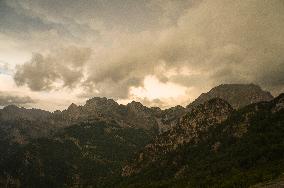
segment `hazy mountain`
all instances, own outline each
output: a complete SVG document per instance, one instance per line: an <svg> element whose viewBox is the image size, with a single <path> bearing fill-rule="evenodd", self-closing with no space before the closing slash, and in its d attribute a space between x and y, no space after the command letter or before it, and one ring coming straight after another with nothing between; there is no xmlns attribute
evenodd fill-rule
<svg viewBox="0 0 284 188"><path fill-rule="evenodd" d="M27 143L29 139L52 135L56 132L65 127L80 123L90 123L99 121L103 121L109 123L114 123L123 128L141 128L156 134L165 131L176 124L178 117L184 114L185 108L178 106L166 110L162 110L159 108L149 108L138 102L134 101L126 105L122 105L115 102L114 100L105 98L96 97L86 101L86 104L82 106L77 106L76 104L72 104L65 110L61 111L49 112L38 109L28 109L22 108L12 105L3 108L0 112L0 129L6 131L6 137L10 139L11 141L21 143Z"/></svg>
<svg viewBox="0 0 284 188"><path fill-rule="evenodd" d="M79 106L72 104L65 110L61 111L56 111L52 113L38 109L26 109L11 105L6 107L0 111L0 128L4 129L8 137L12 140L19 143L26 143L29 139L52 135L59 130L65 127L84 122L103 121L110 123L114 122L121 127L126 127L141 128L157 134L164 132L175 126L184 114L195 106L216 97L222 98L230 103L235 108L247 105L255 102L271 100L273 98L271 94L262 90L260 87L252 84L248 85L234 84L226 84L215 87L207 93L200 96L186 108L178 106L163 110L159 108L149 108L138 102L133 101L126 105L119 104L111 99L97 97L87 100L85 105Z"/></svg>
<svg viewBox="0 0 284 188"><path fill-rule="evenodd" d="M161 156L176 149L181 145L189 143L189 142L196 143L198 142L202 133L207 132L209 127L215 126L216 124L221 122L227 119L228 115L233 111L232 107L225 101L221 99L216 98L206 102L194 108L184 116L178 124L170 130L160 135L150 144L145 147L143 151L139 153L137 160L133 164L132 166L126 166L123 172L123 175L127 176L138 173L144 168L151 165L157 161L158 161Z"/></svg>
<svg viewBox="0 0 284 188"><path fill-rule="evenodd" d="M0 129L5 132L4 136L0 138L1 139L6 139L12 142L16 142L22 144L28 143L28 139L41 137L45 136L49 136L52 132L57 130L58 125L56 125L51 121L52 113L43 110L37 109L30 109L20 108L14 105L10 105L3 108L0 112Z"/></svg>
<svg viewBox="0 0 284 188"><path fill-rule="evenodd" d="M33 120L40 120L48 118L51 114L50 112L38 109L30 109L20 108L14 105L10 105L5 107L1 110L0 111L0 118L2 121L17 120L23 120L23 119L32 121Z"/></svg>
<svg viewBox="0 0 284 188"><path fill-rule="evenodd" d="M262 102L253 104L240 109L234 112L229 104L220 99L213 99L198 106L184 116L179 125L159 136L151 143L147 145L123 168L122 175L126 177L120 187L231 187L247 187L261 181L266 181L281 175L284 170L284 93L270 102Z"/></svg>
<svg viewBox="0 0 284 188"><path fill-rule="evenodd" d="M268 92L261 89L258 85L250 84L223 84L216 87L212 88L209 92L201 94L200 96L189 105L188 104L188 108L191 108L198 105L203 103L213 98L220 98L225 100L229 102L233 108L237 109L253 103L264 101L269 101L273 99L273 96Z"/></svg>
<svg viewBox="0 0 284 188"><path fill-rule="evenodd" d="M79 106L73 103L65 110L61 111L49 112L37 109L27 109L9 105L0 111L0 187L209 187L245 187L276 178L284 172L284 94L274 99L269 93L265 92L255 85L221 85L202 95L186 108L178 106L163 110L156 107L149 108L135 101L123 106L110 99L96 97L88 100L85 105Z"/></svg>
<svg viewBox="0 0 284 188"><path fill-rule="evenodd" d="M103 186L108 178L120 175L121 166L136 152L144 146L151 140L152 136L142 129L126 128L122 128L113 122L112 124L101 121L77 124L66 128L49 138L41 138L35 139L24 145L15 144L11 144L4 141L0 141L1 145L0 162L0 187L28 187L90 187Z"/></svg>

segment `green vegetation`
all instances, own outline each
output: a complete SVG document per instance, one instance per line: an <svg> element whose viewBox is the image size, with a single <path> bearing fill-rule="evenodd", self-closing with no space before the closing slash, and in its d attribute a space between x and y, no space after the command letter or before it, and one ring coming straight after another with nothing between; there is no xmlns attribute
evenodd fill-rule
<svg viewBox="0 0 284 188"><path fill-rule="evenodd" d="M118 175L125 161L135 152L149 142L152 136L143 130L130 128L119 128L115 125L107 124L104 122L97 122L91 124L87 123L71 126L51 139L41 138L33 141L25 146L13 145L7 145L6 149L18 147L18 149L11 153L4 151L6 158L0 161L2 177L8 174L12 177L13 181L7 183L11 186L16 182L20 182L21 187L69 187L77 185L85 187L102 187L107 178L113 177Z"/></svg>
<svg viewBox="0 0 284 188"><path fill-rule="evenodd" d="M134 176L124 179L120 185L122 187L218 187L248 187L257 183L270 180L276 178L284 172L284 114L283 110L276 113L271 112L271 103L262 103L257 106L258 110L254 104L233 113L229 119L215 128L211 127L206 134L202 135L199 143L196 144L192 143L182 145L172 152L160 157L158 161L140 172L140 173ZM247 132L240 137L236 134L244 127L244 123L246 123ZM218 142L218 148L214 150L213 147Z"/></svg>
<svg viewBox="0 0 284 188"><path fill-rule="evenodd" d="M101 121L77 124L64 129L52 136L30 140L28 144L22 145L11 142L6 136L6 132L0 129L0 187L26 187L30 188L37 187L47 188L78 187L99 187L144 188L187 187L191 188L202 187L218 188L245 187L272 180L284 173L284 109L280 106L279 110L275 110L277 99L273 101L253 104L232 113L227 120L217 125L211 126L205 131L200 133L197 141L181 144L171 151L158 156L158 160L143 167L139 173L129 177L121 177L122 168L130 161L135 163L134 156L139 156L139 151L155 137L153 131L131 128L121 128L115 123L108 123ZM160 135L167 139L167 133ZM201 122L200 127L205 127ZM282 102L284 97L282 94Z"/></svg>

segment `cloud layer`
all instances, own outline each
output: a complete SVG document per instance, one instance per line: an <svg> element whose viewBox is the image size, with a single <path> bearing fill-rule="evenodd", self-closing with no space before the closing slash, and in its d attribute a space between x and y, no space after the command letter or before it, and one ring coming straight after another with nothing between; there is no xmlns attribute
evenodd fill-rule
<svg viewBox="0 0 284 188"><path fill-rule="evenodd" d="M143 87L146 76L153 76L163 83L167 84L183 86L193 93L198 93L222 83L256 83L276 94L284 91L284 4L283 0L216 0L177 1L167 1L144 1L137 4L132 2L112 5L104 4L88 4L87 1L78 4L74 1L62 14L57 10L67 5L65 1L61 1L62 5L56 7L51 3L45 3L38 1L29 4L12 1L9 5L13 8L23 7L22 11L32 9L32 18L43 20L55 29L61 28L70 31L70 35L64 37L76 44L75 39L70 36L82 36L83 40L75 47L67 47L68 43L58 47L56 52L34 54L31 60L17 67L14 79L18 86L27 85L32 91L46 91L63 88L82 88L80 96L89 97L96 95L109 97L117 99L126 99L131 97L131 91L135 88ZM97 15L92 15L92 11L97 5L106 11L98 11ZM125 23L126 8L130 10L128 16L132 17L129 23ZM145 13L145 18L160 18L151 22L139 19ZM76 18L71 19L77 10L81 10ZM142 12L136 11L137 7L141 7ZM86 29L75 29L79 25ZM137 28L130 31L131 26ZM87 41L88 36L93 43ZM189 98L193 96L188 92ZM97 38L92 36L97 34ZM25 12L21 14L29 14Z"/></svg>
<svg viewBox="0 0 284 188"><path fill-rule="evenodd" d="M31 104L35 102L36 101L32 99L28 96L23 96L25 97L20 96L12 95L8 93L4 92L0 92L0 106L15 105L21 106L25 106L29 104Z"/></svg>
<svg viewBox="0 0 284 188"><path fill-rule="evenodd" d="M58 87L67 87L71 88L75 86L83 77L83 68L86 63L90 58L91 50L87 48L80 49L75 47L71 47L67 49L63 49L55 54L44 56L40 54L34 54L31 60L22 65L17 65L14 77L16 84L20 86L26 84L31 89L35 91L45 90L49 90L55 88L56 81L60 83Z"/></svg>

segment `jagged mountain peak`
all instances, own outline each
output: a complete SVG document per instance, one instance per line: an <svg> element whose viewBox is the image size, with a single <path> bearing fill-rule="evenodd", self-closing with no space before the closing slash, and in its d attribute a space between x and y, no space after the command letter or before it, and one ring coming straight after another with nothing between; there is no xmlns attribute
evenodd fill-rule
<svg viewBox="0 0 284 188"><path fill-rule="evenodd" d="M262 91L261 87L258 85L251 83L247 84L221 84L217 86L212 88L211 90L221 89L219 88L227 89L228 87L232 88L241 89L245 87L251 89Z"/></svg>
<svg viewBox="0 0 284 188"><path fill-rule="evenodd" d="M221 107L227 108L231 108L231 105L225 100L221 98L213 98L209 100L200 105L201 106L203 106L209 108L223 108Z"/></svg>
<svg viewBox="0 0 284 188"><path fill-rule="evenodd" d="M136 101L131 101L131 102L126 105L129 106L141 108L145 106L141 103Z"/></svg>
<svg viewBox="0 0 284 188"><path fill-rule="evenodd" d="M163 110L161 108L157 107L151 107L150 109L154 111L155 112L161 112Z"/></svg>
<svg viewBox="0 0 284 188"><path fill-rule="evenodd" d="M199 104L199 105L193 108L192 109L188 114L193 115L198 113L202 113L204 114L212 112L220 111L220 113L227 112L225 113L233 111L233 109L231 105L225 100L220 98L214 98L204 102L203 104Z"/></svg>
<svg viewBox="0 0 284 188"><path fill-rule="evenodd" d="M163 110L166 111L170 111L177 110L181 110L186 109L182 106L180 105L176 105L178 106L171 107L167 109Z"/></svg>
<svg viewBox="0 0 284 188"><path fill-rule="evenodd" d="M269 101L273 99L273 96L268 92L263 90L260 86L253 84L222 84L220 85L215 87L206 93L202 93L199 97L186 107L189 108L189 109L213 98L221 98L229 102L233 108L238 109L247 105L258 102L265 101Z"/></svg>
<svg viewBox="0 0 284 188"><path fill-rule="evenodd" d="M140 102L132 101L132 102L127 104L126 107L133 111L139 112L140 111L149 111L149 108L145 106L141 103Z"/></svg>
<svg viewBox="0 0 284 188"><path fill-rule="evenodd" d="M78 118L80 112L78 111L80 111L79 106L75 105L77 104L72 103L66 110L63 110L63 114L65 114L65 118L68 117L68 119L74 119ZM56 114L60 115L60 111L56 112L58 113L54 113L56 116Z"/></svg>
<svg viewBox="0 0 284 188"><path fill-rule="evenodd" d="M144 183L143 180L150 182L158 182L165 186L178 185L175 187L186 187L190 185L189 187L206 187L210 186L216 182L216 187L220 186L219 180L226 183L221 185L231 185L229 187L238 184L238 187L249 187L250 184L255 184L250 180L256 177L263 177L263 174L269 174L277 172L277 175L283 174L283 145L281 145L283 140L283 126L284 94L281 94L273 100L251 104L241 109L235 110L225 101L221 99L213 99L195 107L183 117L179 125L168 131L158 136L149 144L144 147L122 170L122 174L134 187L141 182L146 186L151 184ZM267 167L276 170L267 171ZM168 181L168 184L162 184L163 181ZM239 169L231 172L232 168ZM184 184L179 183L186 179ZM253 181L259 181L259 178ZM214 111L218 112L214 115Z"/></svg>
<svg viewBox="0 0 284 188"><path fill-rule="evenodd" d="M197 142L200 138L200 134L205 133L209 127L213 127L218 124L226 120L233 111L233 109L230 104L226 101L217 97L195 107L190 111L185 114L176 125L170 129L154 139L153 142L147 145L136 158L136 163L134 164L128 165L123 169L122 174L123 176L127 176L139 173L142 168L149 166L159 159L159 157L169 152L173 151L181 145L191 142Z"/></svg>
<svg viewBox="0 0 284 188"><path fill-rule="evenodd" d="M76 109L78 106L76 104L72 103L67 109L68 111Z"/></svg>
<svg viewBox="0 0 284 188"><path fill-rule="evenodd" d="M281 94L277 97L275 98L273 102L274 102L275 105L272 111L274 112L278 112L282 110L284 110L284 93Z"/></svg>
<svg viewBox="0 0 284 188"><path fill-rule="evenodd" d="M92 111L96 110L104 112L102 111L106 111L105 112L111 111L117 108L119 108L119 104L115 101L113 99L109 99L105 97L95 97L86 101L86 103L83 107L84 109L88 111Z"/></svg>
<svg viewBox="0 0 284 188"><path fill-rule="evenodd" d="M109 99L105 97L94 97L86 101L86 105L88 106L89 105L98 105L96 106L105 105L111 105L109 104L113 105L117 105L119 104L112 99Z"/></svg>
<svg viewBox="0 0 284 188"><path fill-rule="evenodd" d="M45 110L34 108L29 108L21 107L14 105L7 105L9 106L5 106L1 111L8 112L14 112L29 113L39 113L38 116L40 113L45 114L49 114L50 112Z"/></svg>
<svg viewBox="0 0 284 188"><path fill-rule="evenodd" d="M132 101L126 105L133 106L143 106L142 103L135 101Z"/></svg>
<svg viewBox="0 0 284 188"><path fill-rule="evenodd" d="M56 110L51 113L53 114L59 114L63 112L59 110L58 110Z"/></svg>
<svg viewBox="0 0 284 188"><path fill-rule="evenodd" d="M276 101L278 103L282 103L284 100L284 93L281 93L279 96L274 99L274 101Z"/></svg>
<svg viewBox="0 0 284 188"><path fill-rule="evenodd" d="M230 104L226 101L222 99L218 98L214 98L207 101L195 107L184 116L181 120L180 126L186 129L187 129L188 125L190 128L198 126L201 130L203 128L207 129L210 126L214 124L220 123L227 119L229 115L233 112L233 109Z"/></svg>
<svg viewBox="0 0 284 188"><path fill-rule="evenodd" d="M19 110L20 108L18 106L14 105L10 105L6 106L2 109L5 110Z"/></svg>
<svg viewBox="0 0 284 188"><path fill-rule="evenodd" d="M21 161L28 161L36 166L27 166L28 163L19 162L20 168L31 169L37 173L39 169L46 169L45 174L49 174L50 164L54 170L62 167L72 170L71 175L77 181L78 173L74 174L73 168L80 173L87 173L102 169L108 169L105 174L94 177L80 177L96 181L102 178L106 180L110 177L115 177L121 173L129 179L146 175L150 172L150 176L163 181L171 177L177 178L184 177L191 178L191 173L195 163L190 163L189 158L197 162L205 160L207 166L212 162L210 157L208 161L207 153L213 156L213 166L215 162L215 156L222 152L233 140L247 139L249 134L261 141L255 147L262 147L262 141L271 141L270 134L277 137L276 142L280 141L276 148L269 151L274 152L273 156L280 156L278 150L282 152L281 140L283 136L283 127L284 93L271 101L252 104L238 110L232 108L231 104L223 98L210 97L202 103L187 109L179 105L165 110L156 107L150 108L144 106L139 102L133 101L126 105L118 104L111 99L96 97L88 100L83 106L72 103L66 110L49 113L35 109L26 109L11 105L0 111L0 135L11 144L22 144L25 152L19 157L10 152L3 152L4 156L11 153L12 157L16 157ZM254 151L244 142L244 146L240 151L236 143L228 147L237 147L235 155L222 155L231 161L231 156L235 156L241 151L249 152ZM243 86L225 84L217 87L209 92L219 92L227 88ZM255 85L251 85L255 90L251 96L258 92L260 87ZM21 171L16 177L30 177L29 173L24 175ZM265 152L260 154L270 160L269 152ZM237 91L229 89L229 94L234 96ZM263 134L251 134L253 131L262 131ZM260 119L259 125L252 125L254 121ZM195 172L205 173L198 168L198 164ZM55 155L53 160L59 162L55 163L48 158ZM9 171L11 166L3 163ZM270 136L265 139L260 136L265 135ZM38 148L30 147L29 143ZM52 164L46 163L45 160L52 162ZM46 153L52 153L46 158ZM170 176L161 176L165 173ZM116 167L111 167L114 162ZM202 178L207 176L202 173ZM30 149L37 152L29 152ZM14 160L8 160L13 164ZM227 164L230 170L231 164ZM26 182L22 178L20 182ZM85 165L81 168L80 163ZM240 99L246 100L244 96ZM44 117L39 119L34 117ZM261 126L260 130L256 126ZM262 163L263 157L259 161ZM225 169L217 169L221 171ZM61 173L61 171L53 171Z"/></svg>
<svg viewBox="0 0 284 188"><path fill-rule="evenodd" d="M9 105L0 110L0 119L3 120L7 121L8 120L41 120L46 118L50 116L51 113L47 111L39 109L31 108L33 109L27 109L23 107L19 107L15 105Z"/></svg>

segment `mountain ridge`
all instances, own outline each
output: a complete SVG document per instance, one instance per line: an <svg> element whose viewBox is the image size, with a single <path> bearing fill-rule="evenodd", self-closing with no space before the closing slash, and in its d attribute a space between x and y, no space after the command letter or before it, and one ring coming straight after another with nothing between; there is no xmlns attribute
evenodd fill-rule
<svg viewBox="0 0 284 188"><path fill-rule="evenodd" d="M191 103L185 108L180 105L163 110L157 107L150 107L145 106L139 102L133 101L127 104L128 105L119 104L112 99L108 99L105 97L95 97L88 99L84 105L77 105L73 103L66 109L62 111L57 110L53 112L50 112L39 109L26 109L22 107L21 108L11 105L0 110L0 127L6 126L4 124L17 124L17 126L11 127L18 137L25 140L37 137L37 135L50 135L65 127L82 122L89 122L101 120L111 123L112 122L116 122L119 126L124 127L142 128L157 134L164 132L172 128L178 123L179 119L195 106L213 98L220 97L226 100L226 98L233 98L235 100L228 101L233 107L236 106L235 99L240 93L235 93L236 88L243 88L241 94L241 100L244 100L242 94L247 93L249 100L244 101L243 103L248 104L255 102L271 100L272 95L269 93L264 91L258 86L251 84L224 84L213 88L208 93L210 94L201 94L195 101ZM31 126L22 126L16 122L21 120L36 127L33 131ZM213 91L217 91L217 94L213 94L209 93ZM29 134L34 131L36 133ZM227 91L230 94L226 94Z"/></svg>
<svg viewBox="0 0 284 188"><path fill-rule="evenodd" d="M247 105L239 108L233 108L229 102L221 98L213 98L189 108L178 106L163 110L159 108L149 108L138 102L133 101L126 105L117 104L113 99L95 97L86 101L85 105L81 106L72 103L68 108L62 111L56 111L52 113L34 109L28 110L14 106L10 106L0 110L0 187L121 187L206 187L210 185L217 187L230 187L234 186L245 187L275 178L284 172L284 142L283 138L284 132L284 93L271 100L264 100L260 97L256 98L258 102L246 100ZM236 93L229 92L233 97Z"/></svg>
<svg viewBox="0 0 284 188"><path fill-rule="evenodd" d="M188 108L192 108L192 107L202 103L212 98L221 98L229 102L232 106L232 107L237 109L247 105L250 104L262 101L269 101L273 99L274 98L270 92L262 90L263 89L259 86L254 84L222 84L212 88L211 90L206 93L203 93L190 104L186 107Z"/></svg>
<svg viewBox="0 0 284 188"><path fill-rule="evenodd" d="M260 102L248 105L238 110L231 110L226 118L218 122L214 122L203 132L199 132L198 140L194 140L191 142L184 142L177 139L171 139L176 137L185 140L189 139L195 132L186 133L186 129L176 126L171 130L164 133L157 139L144 147L122 170L122 174L125 178L121 181L121 187L235 187L250 187L258 182L271 180L281 175L284 171L284 141L283 137L284 131L284 94L281 94L271 101ZM193 129L196 127L191 124L193 116L188 115L183 117L186 119L184 127ZM197 125L202 127L207 123L201 120ZM168 143L177 147L167 147L163 148ZM200 110L198 106L191 111Z"/></svg>

